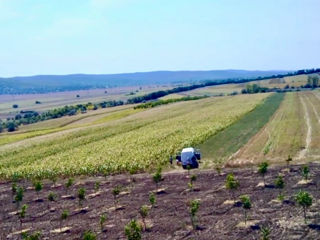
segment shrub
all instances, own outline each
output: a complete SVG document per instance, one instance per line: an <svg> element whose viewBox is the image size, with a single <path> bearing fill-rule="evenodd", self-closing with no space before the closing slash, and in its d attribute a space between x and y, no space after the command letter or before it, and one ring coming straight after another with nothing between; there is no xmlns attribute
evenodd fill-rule
<svg viewBox="0 0 320 240"><path fill-rule="evenodd" d="M90 231L86 231L83 235L83 238L81 239L86 240L96 240L97 236L96 238L96 234L89 230Z"/></svg>
<svg viewBox="0 0 320 240"><path fill-rule="evenodd" d="M148 215L149 211L149 209L147 205L143 205L140 209L139 212L140 216L141 216L144 227L144 231L145 230L147 229L145 220Z"/></svg>
<svg viewBox="0 0 320 240"><path fill-rule="evenodd" d="M86 192L84 188L80 188L78 191L79 206L80 205L81 206L83 201L85 200L85 192Z"/></svg>
<svg viewBox="0 0 320 240"><path fill-rule="evenodd" d="M141 225L139 225L135 219L133 219L126 225L124 231L125 229L125 234L128 240L141 240L142 236L141 235L142 229Z"/></svg>
<svg viewBox="0 0 320 240"><path fill-rule="evenodd" d="M194 182L196 181L197 177L194 173L190 178L190 182L188 184L189 189L192 190L193 190Z"/></svg>
<svg viewBox="0 0 320 240"><path fill-rule="evenodd" d="M18 104L14 104L13 103L12 108L18 108L19 107Z"/></svg>
<svg viewBox="0 0 320 240"><path fill-rule="evenodd" d="M234 201L235 199L234 191L239 187L239 183L237 179L236 181L236 178L235 178L233 173L231 173L227 175L226 180L226 181L225 185L227 189L231 190Z"/></svg>
<svg viewBox="0 0 320 240"><path fill-rule="evenodd" d="M258 167L258 171L263 177L263 181L265 186L265 174L267 173L268 167L268 163L266 162L262 162Z"/></svg>
<svg viewBox="0 0 320 240"><path fill-rule="evenodd" d="M309 167L307 165L303 165L305 166L302 166L301 170L303 178L306 180L308 180L310 171L309 172Z"/></svg>
<svg viewBox="0 0 320 240"><path fill-rule="evenodd" d="M296 196L296 201L303 209L304 216L305 222L306 224L307 222L307 217L306 212L308 208L312 205L312 200L313 202L312 196L307 192L303 191L299 191L299 192Z"/></svg>
<svg viewBox="0 0 320 240"><path fill-rule="evenodd" d="M190 205L189 209L191 221L193 228L195 231L198 227L197 222L197 217L196 215L199 209L200 205L200 204L199 200L192 200L191 202L190 200Z"/></svg>
<svg viewBox="0 0 320 240"><path fill-rule="evenodd" d="M251 201L249 197L250 196L244 195L240 197L243 207L244 211L245 223L246 225L247 219L247 210L250 210L251 208Z"/></svg>

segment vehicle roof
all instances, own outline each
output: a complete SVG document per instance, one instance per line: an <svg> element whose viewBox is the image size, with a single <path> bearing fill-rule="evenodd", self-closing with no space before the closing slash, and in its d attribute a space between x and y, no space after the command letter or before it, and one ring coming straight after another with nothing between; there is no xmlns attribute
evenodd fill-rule
<svg viewBox="0 0 320 240"><path fill-rule="evenodd" d="M182 151L182 153L187 152L195 152L195 149L191 147L187 148L184 148Z"/></svg>

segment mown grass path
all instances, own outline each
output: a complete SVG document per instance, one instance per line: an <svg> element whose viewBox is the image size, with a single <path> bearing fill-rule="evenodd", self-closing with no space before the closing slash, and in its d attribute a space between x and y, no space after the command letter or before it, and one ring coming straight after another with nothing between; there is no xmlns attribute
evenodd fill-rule
<svg viewBox="0 0 320 240"><path fill-rule="evenodd" d="M278 108L284 97L284 94L280 93L275 93L270 96L254 109L246 114L240 119L236 122L230 126L214 135L198 147L201 151L203 156L204 162L204 167L208 167L213 164L222 163L226 161L231 155L235 153L251 139L269 120Z"/></svg>

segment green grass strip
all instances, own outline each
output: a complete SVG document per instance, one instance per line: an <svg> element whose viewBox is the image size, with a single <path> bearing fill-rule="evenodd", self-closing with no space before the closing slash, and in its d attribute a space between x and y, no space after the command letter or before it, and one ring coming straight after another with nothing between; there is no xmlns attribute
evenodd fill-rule
<svg viewBox="0 0 320 240"><path fill-rule="evenodd" d="M259 105L253 110L245 115L233 124L216 134L211 137L206 141L198 147L201 151L203 158L207 163L204 165L209 164L210 160L215 161L224 161L230 156L237 151L243 146L268 122L280 105L280 104L284 98L285 93L275 93L270 96Z"/></svg>

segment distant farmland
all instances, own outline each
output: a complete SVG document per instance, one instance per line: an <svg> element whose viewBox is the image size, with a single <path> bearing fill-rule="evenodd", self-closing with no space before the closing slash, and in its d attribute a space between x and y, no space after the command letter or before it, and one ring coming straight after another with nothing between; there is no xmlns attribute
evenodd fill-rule
<svg viewBox="0 0 320 240"><path fill-rule="evenodd" d="M183 147L191 146L204 141L210 136L231 124L253 109L270 94L257 94L255 95L242 95L230 97L211 98L189 102L182 102L134 113L113 118L99 116L100 120L94 117L92 122L88 121L84 126L65 130L58 128L56 133L45 132L41 137L35 137L19 142L9 144L0 148L0 176L5 179L13 175L19 175L25 177L37 176L42 177L48 177L53 174L62 176L69 175L104 173L119 173L131 170L144 171L166 163L171 155L173 155ZM33 132L20 134L31 134ZM10 136L20 136L14 134Z"/></svg>

